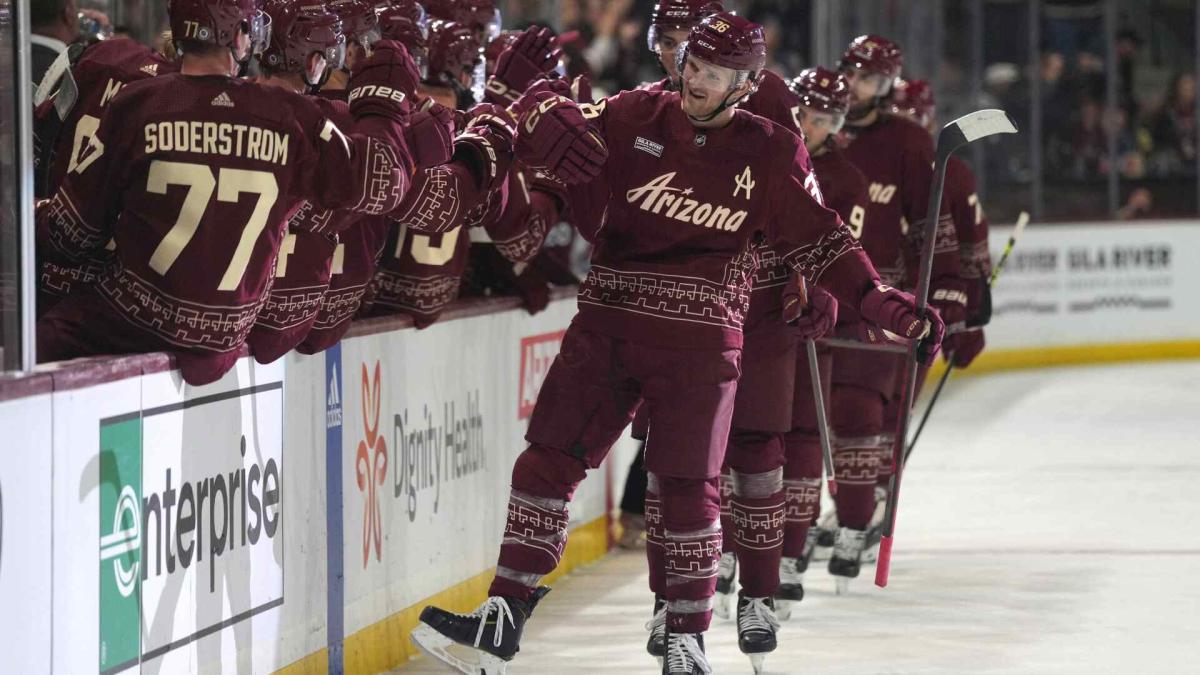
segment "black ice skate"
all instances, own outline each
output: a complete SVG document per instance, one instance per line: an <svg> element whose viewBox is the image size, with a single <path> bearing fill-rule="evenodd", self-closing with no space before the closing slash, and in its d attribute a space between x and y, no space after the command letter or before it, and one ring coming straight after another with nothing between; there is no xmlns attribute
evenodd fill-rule
<svg viewBox="0 0 1200 675"><path fill-rule="evenodd" d="M774 602L777 618L782 621L786 621L790 619L794 605L801 602L804 596L804 589L803 585L804 573L800 568L807 565L804 558L796 558L782 557L780 563L779 574L780 582L774 597Z"/></svg>
<svg viewBox="0 0 1200 675"><path fill-rule="evenodd" d="M505 672L507 664L517 653L524 626L536 605L550 589L541 586L527 603L507 596L491 596L471 614L456 614L431 606L424 607L420 620L411 637L416 646L431 657L467 675L501 675Z"/></svg>
<svg viewBox="0 0 1200 675"><path fill-rule="evenodd" d="M656 596L653 617L645 626L649 633L647 644L647 652L656 658L661 666L666 652L666 631L667 613L666 600L661 596Z"/></svg>
<svg viewBox="0 0 1200 675"><path fill-rule="evenodd" d="M819 520L813 527L816 531L816 545L810 558L819 561L827 560L831 554L831 549L835 545L836 535L839 525L836 509L829 509L822 514Z"/></svg>
<svg viewBox="0 0 1200 675"><path fill-rule="evenodd" d="M739 649L749 657L755 673L761 673L766 655L774 651L777 646L776 634L780 626L775 614L773 600L769 598L751 598L739 595L737 616Z"/></svg>
<svg viewBox="0 0 1200 675"><path fill-rule="evenodd" d="M722 554L718 564L717 580L713 610L715 615L724 620L730 620L732 600L735 591L735 581L737 566L736 554L729 552Z"/></svg>
<svg viewBox="0 0 1200 675"><path fill-rule="evenodd" d="M842 527L838 531L833 552L828 567L830 574L836 576L837 590L838 595L849 593L849 580L858 576L861 568L861 559L865 541L865 531Z"/></svg>
<svg viewBox="0 0 1200 675"><path fill-rule="evenodd" d="M712 669L707 660L704 649L703 634L680 634L672 633L667 635L666 657L662 667L662 675L698 675L711 673Z"/></svg>

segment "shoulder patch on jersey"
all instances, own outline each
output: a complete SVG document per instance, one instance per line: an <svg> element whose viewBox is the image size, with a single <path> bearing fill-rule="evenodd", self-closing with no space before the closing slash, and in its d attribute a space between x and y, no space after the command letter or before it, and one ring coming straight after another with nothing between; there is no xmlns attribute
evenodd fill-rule
<svg viewBox="0 0 1200 675"><path fill-rule="evenodd" d="M142 72L155 77L158 73L158 64L154 63L150 63L141 67L139 70Z"/></svg>
<svg viewBox="0 0 1200 675"><path fill-rule="evenodd" d="M234 107L234 103L226 92L222 91L212 100L211 105L221 107L228 107L230 108Z"/></svg>
<svg viewBox="0 0 1200 675"><path fill-rule="evenodd" d="M659 158L663 155L664 149L663 145L638 136L635 141L633 149L645 152Z"/></svg>

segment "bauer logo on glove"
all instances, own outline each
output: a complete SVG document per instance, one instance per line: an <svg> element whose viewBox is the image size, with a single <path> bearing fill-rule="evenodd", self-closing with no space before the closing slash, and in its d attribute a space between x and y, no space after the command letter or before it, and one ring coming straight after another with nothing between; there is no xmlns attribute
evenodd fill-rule
<svg viewBox="0 0 1200 675"><path fill-rule="evenodd" d="M407 96L403 91L391 87L374 85L367 85L355 88L349 94L348 102L353 102L361 98L372 96L376 96L394 101L398 103L403 102Z"/></svg>

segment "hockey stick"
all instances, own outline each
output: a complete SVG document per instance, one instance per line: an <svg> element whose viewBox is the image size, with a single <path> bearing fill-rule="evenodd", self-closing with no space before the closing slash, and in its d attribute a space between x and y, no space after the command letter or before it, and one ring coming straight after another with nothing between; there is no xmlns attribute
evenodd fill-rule
<svg viewBox="0 0 1200 675"><path fill-rule="evenodd" d="M953 368L953 352L947 352L946 361L948 365L941 377L930 401L924 412L911 441L908 442L904 457L904 463L906 464L926 424L943 388L948 380ZM1029 213L1022 211L1017 220L1013 231L999 260L987 282L988 288L992 287L999 276L1029 220Z"/></svg>
<svg viewBox="0 0 1200 675"><path fill-rule="evenodd" d="M816 344L816 340L808 339L806 345L813 391L813 398L816 411L819 437L823 453L823 460L827 478L827 485L831 496L837 494L837 485L834 468L831 439L828 424Z"/></svg>
<svg viewBox="0 0 1200 675"><path fill-rule="evenodd" d="M980 139L1002 133L1016 133L1018 129L1004 110L986 109L963 116L946 125L938 134L931 189L928 203L918 286L916 296L916 314L925 316L932 273L933 258L948 159L958 148ZM893 447L893 473L891 477L878 558L875 583L880 587L887 587L897 512L897 507L903 468L902 460L918 369L917 352L919 341L914 341L909 347L903 374L897 431Z"/></svg>

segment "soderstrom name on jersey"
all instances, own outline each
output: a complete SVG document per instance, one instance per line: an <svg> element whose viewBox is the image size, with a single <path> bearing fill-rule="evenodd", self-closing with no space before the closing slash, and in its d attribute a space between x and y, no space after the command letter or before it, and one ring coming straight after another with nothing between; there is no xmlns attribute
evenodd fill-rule
<svg viewBox="0 0 1200 675"><path fill-rule="evenodd" d="M699 201L690 197L694 189L673 187L670 184L678 172L669 172L656 177L644 185L627 191L627 201L632 204L636 203L641 210L699 226L725 231L737 232L749 214L744 210L734 211L727 207Z"/></svg>
<svg viewBox="0 0 1200 675"><path fill-rule="evenodd" d="M145 153L149 155L157 151L170 151L241 157L277 164L283 166L287 164L289 135L285 133L250 125L193 121L165 121L144 125Z"/></svg>

